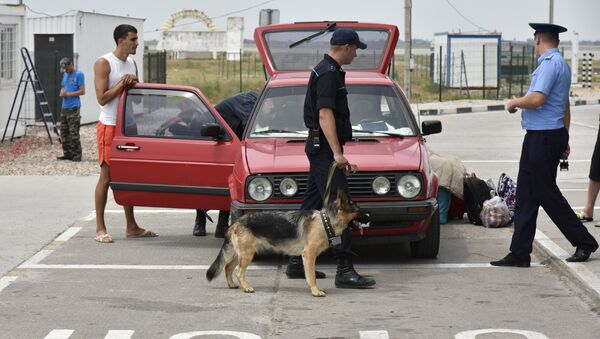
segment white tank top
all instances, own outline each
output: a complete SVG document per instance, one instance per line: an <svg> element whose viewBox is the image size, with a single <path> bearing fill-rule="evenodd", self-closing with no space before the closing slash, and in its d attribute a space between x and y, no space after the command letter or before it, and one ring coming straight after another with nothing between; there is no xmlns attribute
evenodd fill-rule
<svg viewBox="0 0 600 339"><path fill-rule="evenodd" d="M126 61L122 61L111 52L101 56L109 62L110 67L108 88L114 87L120 80L123 75L128 74L136 74L136 66L132 58L128 56ZM120 96L120 94L101 107L101 113L99 119L104 125L116 125L118 105Z"/></svg>

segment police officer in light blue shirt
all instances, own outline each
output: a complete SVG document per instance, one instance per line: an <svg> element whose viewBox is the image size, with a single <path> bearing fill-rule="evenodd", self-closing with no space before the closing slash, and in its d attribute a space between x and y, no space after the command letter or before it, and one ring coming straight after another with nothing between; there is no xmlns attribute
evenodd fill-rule
<svg viewBox="0 0 600 339"><path fill-rule="evenodd" d="M518 173L513 235L509 254L502 259L490 263L495 266L506 266L529 267L539 207L541 206L564 235L576 249L574 254L565 260L572 262L582 262L587 260L592 252L596 251L599 245L578 218L560 191L556 183L557 169L560 159L568 157L570 151L568 143L569 138L570 108L568 101L571 75L568 67L558 49L559 40L558 35L568 30L560 25L529 23L535 31L534 38L536 54L539 55L538 66L532 74L530 88L524 97L510 99L505 106L510 113L515 113L518 108L522 109L522 126L527 132L524 138Z"/></svg>

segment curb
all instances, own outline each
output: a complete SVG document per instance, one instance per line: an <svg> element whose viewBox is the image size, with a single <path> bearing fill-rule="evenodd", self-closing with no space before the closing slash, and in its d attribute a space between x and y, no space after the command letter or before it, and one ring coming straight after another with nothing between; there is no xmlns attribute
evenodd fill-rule
<svg viewBox="0 0 600 339"><path fill-rule="evenodd" d="M598 278L581 263L568 263L562 258L557 255L550 247L558 246L544 235L540 237L536 234L533 246L534 254L546 259L551 267L555 269L578 289L593 306L591 307L597 310L600 309L600 290L597 282ZM565 252L560 247L558 251Z"/></svg>
<svg viewBox="0 0 600 339"><path fill-rule="evenodd" d="M470 106L454 108L430 109L420 109L419 112L420 115L431 115L454 114L459 114L477 112L501 111L505 110L504 104L496 104L492 105ZM592 100L570 100L570 105L572 106L591 105L600 104L600 99L594 99Z"/></svg>

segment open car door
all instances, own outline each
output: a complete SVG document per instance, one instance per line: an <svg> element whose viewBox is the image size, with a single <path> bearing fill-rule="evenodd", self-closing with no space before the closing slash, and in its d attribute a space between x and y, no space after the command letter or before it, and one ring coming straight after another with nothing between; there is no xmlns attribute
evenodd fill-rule
<svg viewBox="0 0 600 339"><path fill-rule="evenodd" d="M230 198L227 180L232 171L234 160L240 149L240 141L199 90L192 87L140 83L123 91L120 99L116 130L110 156L111 187L116 201L121 205L205 209L230 210Z"/></svg>
<svg viewBox="0 0 600 339"><path fill-rule="evenodd" d="M357 32L361 40L367 44L367 49L357 51L357 56L350 65L343 66L346 71L367 71L385 73L389 66L398 39L399 33L397 26L393 25L352 22L307 22L301 23L274 25L259 27L255 30L254 38L267 72L272 76L276 73L305 70L309 71L322 59L324 54L329 51L331 35L336 28L352 28Z"/></svg>

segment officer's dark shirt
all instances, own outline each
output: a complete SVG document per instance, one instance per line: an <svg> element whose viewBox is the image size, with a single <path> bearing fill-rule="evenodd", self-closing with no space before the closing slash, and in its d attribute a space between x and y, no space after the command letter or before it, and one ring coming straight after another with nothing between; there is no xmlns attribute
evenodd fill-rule
<svg viewBox="0 0 600 339"><path fill-rule="evenodd" d="M238 137L241 139L243 134L244 129L248 120L249 115L253 108L257 100L257 95L253 92L243 92L227 98L215 106L215 108Z"/></svg>
<svg viewBox="0 0 600 339"><path fill-rule="evenodd" d="M332 58L325 53L324 59L318 65L313 68L308 85L304 106L304 118L305 126L311 130L319 128L320 142L320 151L332 151L319 125L319 110L322 108L330 108L333 110L338 140L341 146L352 138L352 129L350 121L350 116L347 99L347 92L345 84L345 73L338 63ZM314 149L313 144L309 137L306 144L306 153L314 153L318 150Z"/></svg>

